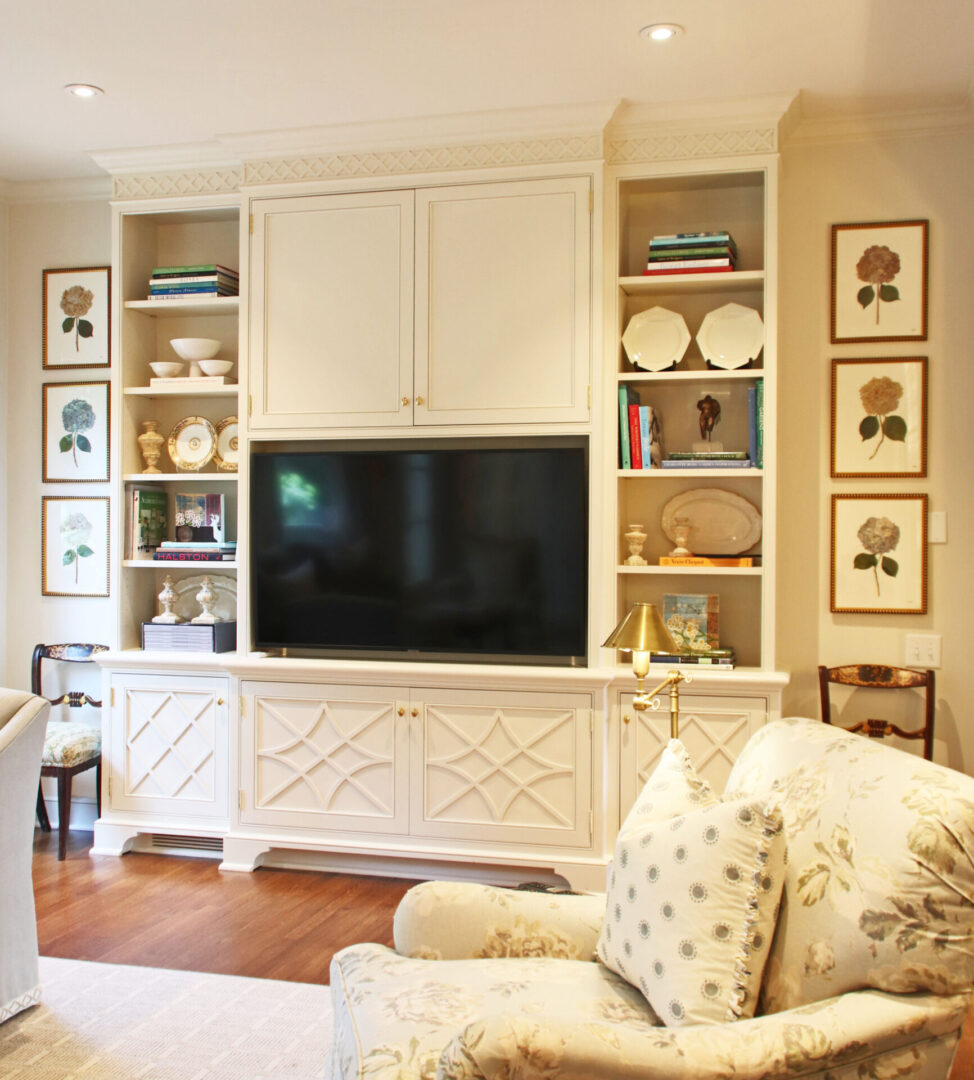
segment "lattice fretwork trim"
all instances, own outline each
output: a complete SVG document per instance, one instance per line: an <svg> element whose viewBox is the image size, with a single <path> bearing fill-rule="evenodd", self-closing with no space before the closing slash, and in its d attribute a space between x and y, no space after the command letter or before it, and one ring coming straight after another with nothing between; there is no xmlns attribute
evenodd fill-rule
<svg viewBox="0 0 974 1080"><path fill-rule="evenodd" d="M182 196L236 193L240 189L243 173L242 168L214 168L196 170L190 169L170 172L116 175L113 179L113 194L115 199L149 199Z"/></svg>
<svg viewBox="0 0 974 1080"><path fill-rule="evenodd" d="M714 130L656 132L652 131L609 133L606 138L605 158L608 165L618 165L643 162L722 157L773 152L777 150L777 127L773 124L763 125L744 125Z"/></svg>

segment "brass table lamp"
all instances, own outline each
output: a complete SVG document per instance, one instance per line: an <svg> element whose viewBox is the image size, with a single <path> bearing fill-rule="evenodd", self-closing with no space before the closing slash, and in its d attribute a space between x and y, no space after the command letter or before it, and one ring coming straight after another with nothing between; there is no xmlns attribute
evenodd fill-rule
<svg viewBox="0 0 974 1080"><path fill-rule="evenodd" d="M654 604L639 602L633 604L629 611L604 642L603 647L632 652L633 670L637 680L637 691L632 703L635 710L659 709L661 704L656 695L669 686L670 708L670 738L679 738L679 714L678 683L692 681L691 677L678 670L671 670L657 687L647 693L644 688L644 679L649 672L651 653L677 653L678 649Z"/></svg>

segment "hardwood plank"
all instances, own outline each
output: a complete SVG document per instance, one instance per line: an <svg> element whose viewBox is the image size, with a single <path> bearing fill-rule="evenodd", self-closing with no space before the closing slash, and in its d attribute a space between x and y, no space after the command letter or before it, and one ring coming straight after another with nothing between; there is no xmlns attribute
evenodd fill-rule
<svg viewBox="0 0 974 1080"><path fill-rule="evenodd" d="M396 906L413 881L302 871L260 869L252 874L221 873L215 860L144 854L121 857L89 856L91 833L71 831L66 860L57 862L57 834L35 831L33 870L40 953L45 956L326 984L332 953L355 942L373 941L392 946L392 921ZM974 1012L972 1008L949 1080L974 1078Z"/></svg>

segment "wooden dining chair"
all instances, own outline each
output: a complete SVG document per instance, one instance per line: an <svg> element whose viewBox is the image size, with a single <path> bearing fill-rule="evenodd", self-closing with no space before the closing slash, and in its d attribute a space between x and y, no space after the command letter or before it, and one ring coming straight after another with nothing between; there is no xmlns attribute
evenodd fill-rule
<svg viewBox="0 0 974 1080"><path fill-rule="evenodd" d="M857 722L847 729L852 732L858 732L873 738L883 738L891 735L910 740L922 739L924 743L924 758L933 760L933 749L935 706L935 676L932 670L919 671L910 669L871 664L861 664L832 667L818 666L822 720L831 725L830 687L834 685L887 690L924 690L924 722L922 727L907 730L885 719L868 719Z"/></svg>
<svg viewBox="0 0 974 1080"><path fill-rule="evenodd" d="M101 808L101 727L90 723L61 719L52 712L46 730L40 775L57 778L58 816L59 820L58 859L64 861L70 820L72 779L75 775L92 768L96 769L96 797L99 816ZM35 645L31 662L31 692L40 697L45 697L42 691L42 664L46 661L62 663L92 663L94 654L108 650L106 645L80 643ZM46 698L52 706L65 705L70 709L79 709L86 705L99 709L103 703L80 690L69 690L53 698ZM36 811L42 831L52 831L39 782Z"/></svg>

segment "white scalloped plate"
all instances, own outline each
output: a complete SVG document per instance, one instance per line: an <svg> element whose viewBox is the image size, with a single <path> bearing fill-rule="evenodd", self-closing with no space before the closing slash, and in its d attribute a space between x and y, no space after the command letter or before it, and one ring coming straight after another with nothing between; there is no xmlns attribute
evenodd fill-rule
<svg viewBox="0 0 974 1080"><path fill-rule="evenodd" d="M648 371L660 371L671 367L682 359L691 340L688 328L682 315L664 308L656 306L636 314L631 318L622 337L623 346L630 361L638 368Z"/></svg>
<svg viewBox="0 0 974 1080"><path fill-rule="evenodd" d="M677 538L675 524L677 518L689 519L690 529L687 545L692 552L709 555L737 555L751 548L761 537L762 525L761 514L754 505L732 492L714 488L701 488L681 493L667 502L662 509L661 527L668 538L676 544Z"/></svg>

